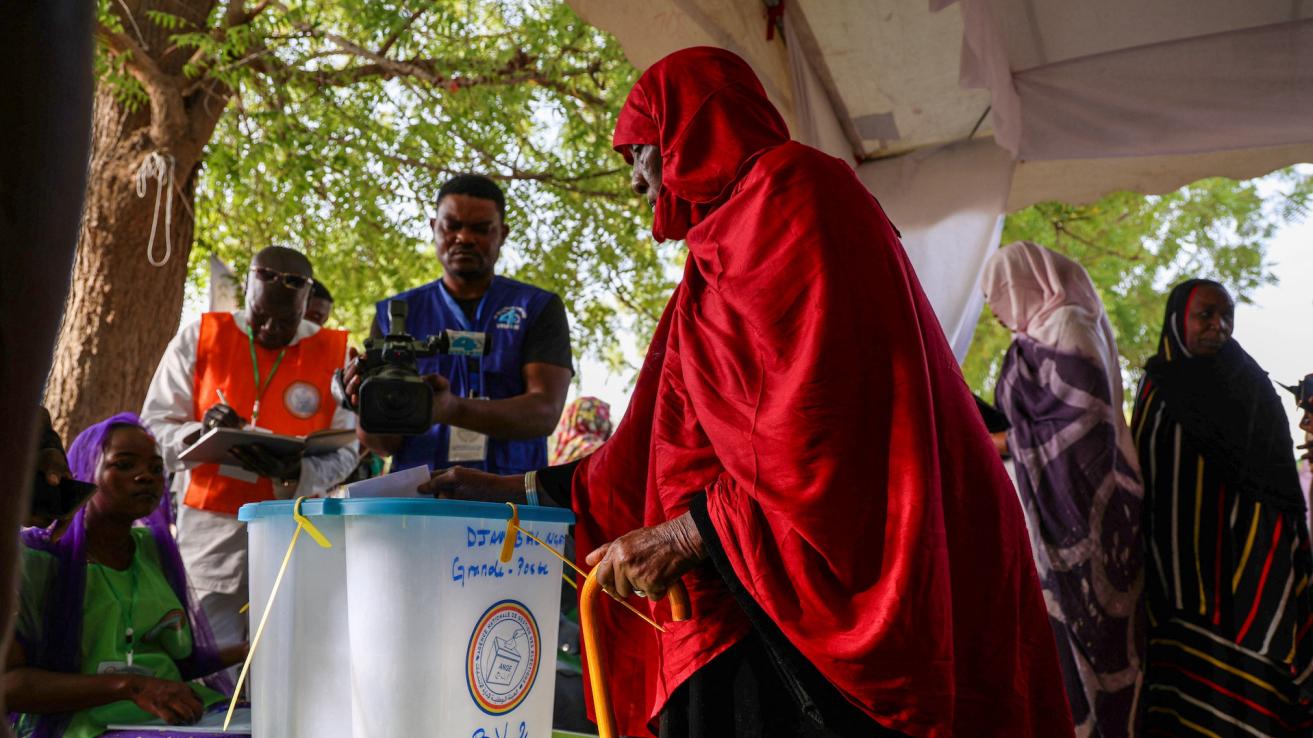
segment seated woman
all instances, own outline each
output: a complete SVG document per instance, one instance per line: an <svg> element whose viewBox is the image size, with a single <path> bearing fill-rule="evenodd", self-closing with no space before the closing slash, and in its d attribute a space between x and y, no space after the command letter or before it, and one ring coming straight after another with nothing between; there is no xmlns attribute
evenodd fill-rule
<svg viewBox="0 0 1313 738"><path fill-rule="evenodd" d="M1169 296L1158 352L1147 362L1130 426L1138 448L1145 489L1146 555L1145 585L1149 618L1149 646L1142 703L1148 735L1308 736L1313 725L1310 677L1313 673L1313 591L1308 587L1313 563L1288 421L1271 381L1261 367L1232 338L1234 301L1219 283L1192 279L1175 287Z"/></svg>
<svg viewBox="0 0 1313 738"><path fill-rule="evenodd" d="M103 734L109 724L133 724L161 719L172 724L195 722L208 706L221 702L233 687L220 670L244 657L244 648L218 653L203 616L189 599L185 573L169 528L162 459L155 443L134 414L123 413L92 426L80 434L69 449L70 471L80 480L96 484L96 491L70 520L23 530L22 583L15 637L6 657L4 690L19 738L86 738ZM210 677L205 684L191 681L202 677Z"/></svg>

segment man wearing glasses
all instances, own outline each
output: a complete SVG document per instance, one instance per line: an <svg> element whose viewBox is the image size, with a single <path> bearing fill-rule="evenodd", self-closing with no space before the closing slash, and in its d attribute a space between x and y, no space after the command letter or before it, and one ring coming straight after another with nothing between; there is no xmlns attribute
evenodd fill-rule
<svg viewBox="0 0 1313 738"><path fill-rule="evenodd" d="M381 337L390 327L388 304L393 299L408 303L407 333L417 337L453 330L480 334L490 348L484 357L436 356L418 360L419 373L430 376L435 391L429 431L416 436L357 434L364 444L380 456L391 456L393 470L425 465L435 471L458 465L499 474L521 474L547 465L546 439L559 419L573 373L567 316L561 298L552 292L496 274L495 268L507 234L505 194L493 180L478 174L460 174L447 181L438 192L436 217L431 220L436 253L443 270L442 278L379 302L373 334ZM348 393L359 387L358 366L347 371Z"/></svg>
<svg viewBox="0 0 1313 738"><path fill-rule="evenodd" d="M233 465L206 464L186 470L177 456L212 427L256 428L287 435L302 435L329 428L354 428L355 416L334 400L331 390L333 372L344 365L348 340L347 332L323 328L303 318L313 282L311 264L301 252L272 245L255 255L248 276L244 311L207 313L182 329L168 346L150 386L141 416L160 444L165 463L175 474L173 489L179 494L178 545L194 589L221 646L245 641L245 619L239 611L247 601L246 534L235 513L246 502L322 494L352 472L358 456L355 444L320 457L278 456L257 445L234 449Z"/></svg>

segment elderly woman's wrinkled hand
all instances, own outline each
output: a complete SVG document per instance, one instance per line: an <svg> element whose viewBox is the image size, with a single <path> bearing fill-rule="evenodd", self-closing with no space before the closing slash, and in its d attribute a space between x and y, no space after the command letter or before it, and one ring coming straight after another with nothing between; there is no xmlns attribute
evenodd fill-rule
<svg viewBox="0 0 1313 738"><path fill-rule="evenodd" d="M681 576L707 557L702 538L689 512L659 525L635 530L599 547L587 556L586 562L593 567L594 575L605 590L621 597L637 594L655 600L663 598L671 585Z"/></svg>
<svg viewBox="0 0 1313 738"><path fill-rule="evenodd" d="M433 474L430 480L419 487L418 491L422 494L431 495L438 499L453 499L503 503L508 502L519 504L525 504L524 475L499 475L459 466L454 466Z"/></svg>

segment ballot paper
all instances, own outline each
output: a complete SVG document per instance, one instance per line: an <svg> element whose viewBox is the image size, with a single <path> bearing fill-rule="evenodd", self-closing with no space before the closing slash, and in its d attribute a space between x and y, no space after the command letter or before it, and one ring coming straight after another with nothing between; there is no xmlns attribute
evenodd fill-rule
<svg viewBox="0 0 1313 738"><path fill-rule="evenodd" d="M417 487L430 479L430 473L426 465L420 465L385 475L348 484L343 487L343 496L349 498L372 498L419 497Z"/></svg>
<svg viewBox="0 0 1313 738"><path fill-rule="evenodd" d="M138 724L112 724L107 727L107 731L123 731L132 733L134 738L139 734L143 738L164 734L171 735L218 735L249 736L252 732L250 708L238 708L234 712L232 721L227 731L222 730L226 714L226 709L212 711L203 716L197 723L189 725L169 725L159 720Z"/></svg>

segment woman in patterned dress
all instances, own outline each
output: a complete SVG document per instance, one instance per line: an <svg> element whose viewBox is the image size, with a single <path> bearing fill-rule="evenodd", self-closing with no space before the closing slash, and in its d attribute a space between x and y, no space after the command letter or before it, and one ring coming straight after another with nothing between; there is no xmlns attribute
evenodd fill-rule
<svg viewBox="0 0 1313 738"><path fill-rule="evenodd" d="M987 263L982 283L989 304L998 319L1014 333L997 388L997 404L1012 425L1007 441L1015 462L1018 489L1031 534L1032 547L1061 660L1068 699L1079 738L1127 738L1134 736L1144 647L1143 602L1143 494L1134 445L1124 416L1122 383L1117 346L1104 307L1085 269L1077 262L1032 242L1017 242L1000 249Z"/></svg>
<svg viewBox="0 0 1313 738"><path fill-rule="evenodd" d="M1146 583L1150 629L1144 705L1148 736L1280 737L1308 736L1313 729L1313 696L1308 687L1313 668L1313 600L1309 588L1313 559L1287 419L1270 379L1257 363L1231 338L1235 303L1220 283L1192 279L1177 286L1169 296L1158 353L1146 364L1132 422L1146 490Z"/></svg>

